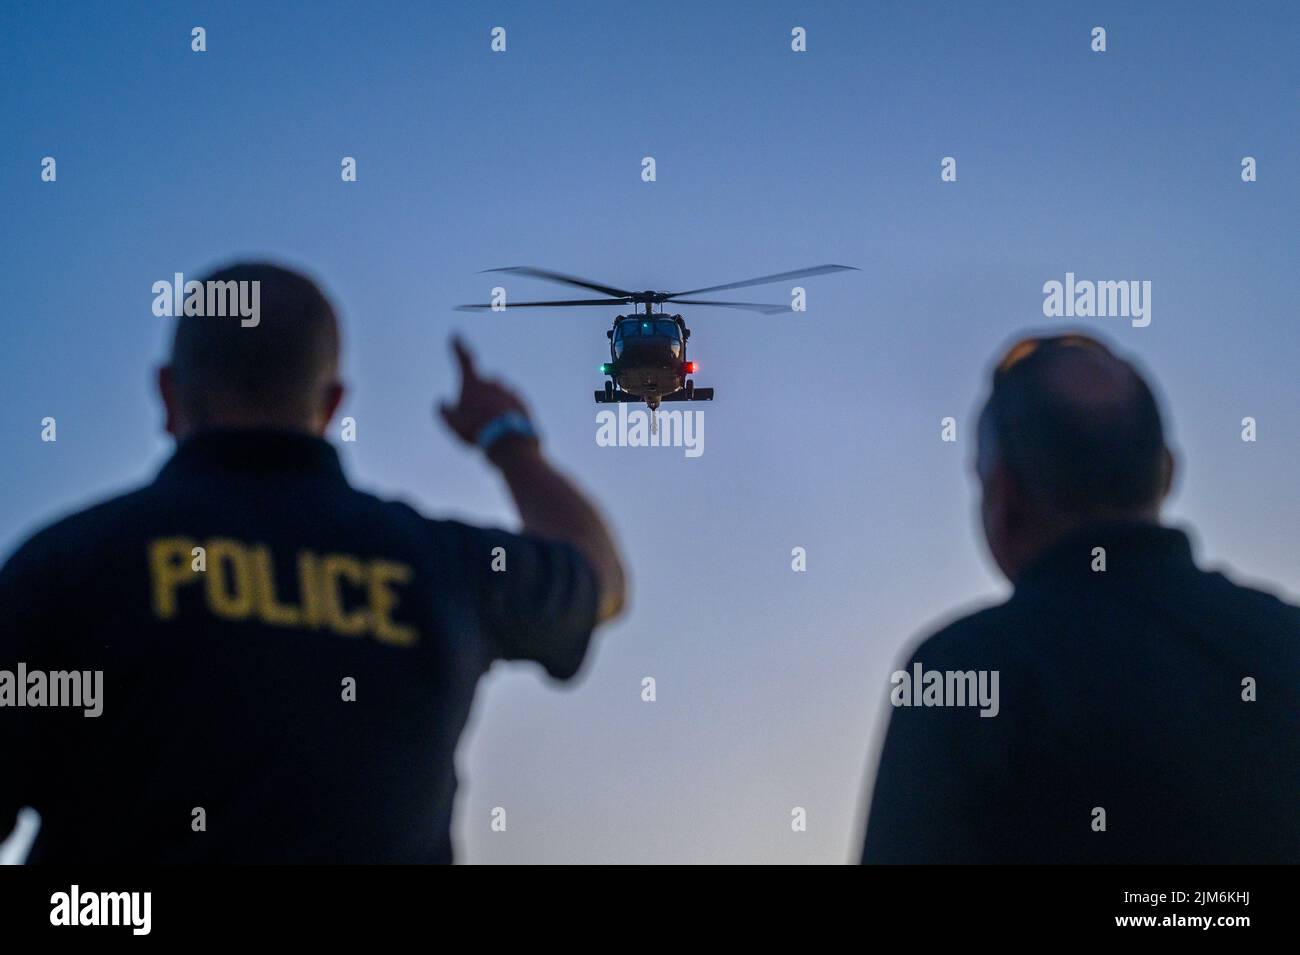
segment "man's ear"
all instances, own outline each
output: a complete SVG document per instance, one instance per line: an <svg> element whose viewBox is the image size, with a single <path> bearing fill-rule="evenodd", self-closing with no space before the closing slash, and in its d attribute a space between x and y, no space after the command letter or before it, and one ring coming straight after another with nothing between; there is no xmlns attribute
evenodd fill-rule
<svg viewBox="0 0 1300 955"><path fill-rule="evenodd" d="M1170 449L1165 446L1162 457L1162 481L1160 495L1161 503L1168 496L1171 491L1176 470L1176 461Z"/></svg>
<svg viewBox="0 0 1300 955"><path fill-rule="evenodd" d="M165 431L174 437L178 437L178 427L179 427L173 371L170 365L164 365L157 370L157 386L165 413Z"/></svg>
<svg viewBox="0 0 1300 955"><path fill-rule="evenodd" d="M319 427L319 434L323 435L341 405L346 393L346 389L341 382L334 381L326 388Z"/></svg>
<svg viewBox="0 0 1300 955"><path fill-rule="evenodd" d="M1010 513L1013 507L1014 490L1012 479L1006 468L999 461L990 468L982 486L983 504L988 531L1004 535L1009 530L1012 517Z"/></svg>
<svg viewBox="0 0 1300 955"><path fill-rule="evenodd" d="M994 472L994 479L1005 531L1009 534L1018 534L1022 532L1026 524L1035 524L1039 518L1031 502L1024 493L1019 482L1005 466L999 463Z"/></svg>
<svg viewBox="0 0 1300 955"><path fill-rule="evenodd" d="M1017 482L1007 468L999 461L990 468L982 484L981 512L986 540L993 559L1008 580L1014 582L1024 559L1025 536L1027 525L1031 525L1033 520Z"/></svg>

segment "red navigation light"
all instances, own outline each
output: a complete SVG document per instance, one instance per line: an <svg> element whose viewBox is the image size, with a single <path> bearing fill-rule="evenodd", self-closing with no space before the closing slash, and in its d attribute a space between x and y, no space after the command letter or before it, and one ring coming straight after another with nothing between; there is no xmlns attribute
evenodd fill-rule
<svg viewBox="0 0 1300 955"><path fill-rule="evenodd" d="M693 361L688 361L684 363L684 374L692 374L698 372L698 363Z"/></svg>

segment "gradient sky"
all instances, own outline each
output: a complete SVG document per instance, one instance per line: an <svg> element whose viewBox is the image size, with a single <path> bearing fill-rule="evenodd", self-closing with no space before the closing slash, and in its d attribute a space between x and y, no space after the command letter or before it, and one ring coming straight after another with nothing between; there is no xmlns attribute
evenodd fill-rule
<svg viewBox="0 0 1300 955"><path fill-rule="evenodd" d="M485 365L528 396L553 456L597 496L626 547L634 589L630 615L602 633L579 683L558 689L529 665L500 666L483 682L460 754L456 837L462 861L839 862L856 855L869 750L881 725L888 676L904 646L964 610L1005 594L976 533L971 465L974 411L995 353L1020 331L1066 326L1042 315L1042 283L1065 276L1153 282L1151 326L1110 318L1075 322L1135 356L1157 381L1182 466L1169 517L1190 527L1200 560L1279 592L1300 593L1296 241L1300 8L1288 3L945 3L558 3L364 4L175 4L151 13L125 5L6 3L0 11L0 227L4 232L4 348L0 352L0 544L6 554L42 523L149 478L170 452L151 382L170 328L150 312L152 282L245 256L269 256L313 271L342 308L355 442L339 448L355 483L437 514L510 525L513 511L498 479L432 421L430 406L454 385L445 339L461 329ZM786 317L686 308L699 384L716 387L699 459L672 449L597 448L593 396L613 309L466 315L450 307L487 298L494 266L536 264L634 288L696 287L828 261L863 270L807 280L809 312ZM557 297L558 287L511 279L510 297ZM749 300L788 302L789 283L744 292ZM959 442L940 443L939 420L958 418ZM206 27L209 52L190 53L189 30ZM359 182L340 182L342 156L357 157ZM808 53L790 52L791 27L808 29ZM508 832L489 831L491 807L507 807ZM491 27L507 28L507 53L489 52ZM1259 182L1241 182L1240 159L1257 157ZM1092 26L1107 27L1108 52L1090 52ZM958 182L939 181L941 157L957 158ZM791 807L808 809L808 832L791 832ZM793 546L808 548L808 572L790 571ZM58 443L40 442L44 416L57 417ZM45 155L58 159L57 184L38 178ZM1259 420L1256 444L1239 440L1245 415ZM640 181L644 155L656 157L658 182ZM658 702L640 700L645 675L658 680Z"/></svg>

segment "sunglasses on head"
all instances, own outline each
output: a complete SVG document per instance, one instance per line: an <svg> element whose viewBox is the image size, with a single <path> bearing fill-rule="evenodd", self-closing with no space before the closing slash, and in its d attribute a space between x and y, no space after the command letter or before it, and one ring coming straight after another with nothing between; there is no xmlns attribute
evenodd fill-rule
<svg viewBox="0 0 1300 955"><path fill-rule="evenodd" d="M1051 336L1037 336L1024 339L1018 342L1010 348L996 366L994 374L995 379L1003 377L1013 368L1035 353L1049 349L1076 348L1101 354L1110 355L1109 349L1097 340L1078 334L1064 334Z"/></svg>

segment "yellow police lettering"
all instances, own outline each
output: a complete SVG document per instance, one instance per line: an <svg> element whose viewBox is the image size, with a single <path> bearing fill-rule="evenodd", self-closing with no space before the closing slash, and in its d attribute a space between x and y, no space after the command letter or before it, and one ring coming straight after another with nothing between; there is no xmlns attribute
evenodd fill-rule
<svg viewBox="0 0 1300 955"><path fill-rule="evenodd" d="M325 619L330 628L341 634L350 636L363 634L370 623L365 611L357 610L349 614L345 613L340 577L346 576L351 584L359 588L365 584L365 572L360 560L346 555L330 554L322 560L320 569L322 602Z"/></svg>
<svg viewBox="0 0 1300 955"><path fill-rule="evenodd" d="M243 620L251 614L254 598L254 588L251 563L246 548L238 542L228 538L213 538L206 546L208 557L208 569L205 573L207 603L211 611L218 616L234 620Z"/></svg>
<svg viewBox="0 0 1300 955"><path fill-rule="evenodd" d="M316 554L309 550L301 550L298 555L299 598L302 604L301 623L305 628L316 629L320 627L322 618L319 575L319 562Z"/></svg>
<svg viewBox="0 0 1300 955"><path fill-rule="evenodd" d="M148 547L152 583L154 614L160 618L169 619L176 614L176 589L180 584L192 582L197 575L192 566L190 556L194 543L191 539L183 537L156 538Z"/></svg>
<svg viewBox="0 0 1300 955"><path fill-rule="evenodd" d="M178 588L204 579L202 590L207 611L218 618L237 621L253 619L269 627L325 630L347 637L367 635L390 646L409 647L418 642L418 629L394 619L394 613L402 601L402 589L415 578L411 566L382 558L367 560L352 555L299 550L295 555L297 594L282 592L277 586L275 554L267 544L248 544L222 536L201 542L183 536L157 538L147 545L155 616L168 621L178 615ZM206 547L207 571L195 571L189 556L196 545Z"/></svg>
<svg viewBox="0 0 1300 955"><path fill-rule="evenodd" d="M298 608L278 602L275 588L274 565L269 549L263 544L251 547L252 571L256 596L258 617L265 623L272 625L291 627L298 625L300 617Z"/></svg>
<svg viewBox="0 0 1300 955"><path fill-rule="evenodd" d="M407 584L412 578L412 570L405 565L383 560L375 560L370 564L369 595L375 636L377 640L402 646L409 646L416 641L416 633L412 628L394 623L389 616L399 601L397 594L390 588L390 584Z"/></svg>

